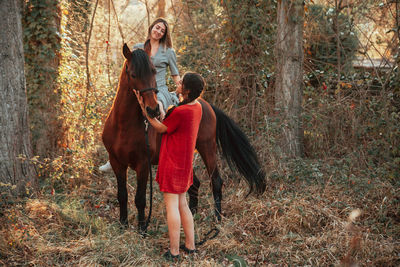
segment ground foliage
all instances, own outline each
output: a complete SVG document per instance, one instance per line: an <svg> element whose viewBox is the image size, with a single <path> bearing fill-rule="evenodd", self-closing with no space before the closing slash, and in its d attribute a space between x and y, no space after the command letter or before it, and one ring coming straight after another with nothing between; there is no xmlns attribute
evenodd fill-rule
<svg viewBox="0 0 400 267"><path fill-rule="evenodd" d="M306 158L302 159L287 159L281 157L276 139L279 134L281 123L273 107L275 7L276 1L183 1L184 16L175 20L177 29L173 33L180 69L197 71L206 77L208 85L205 98L223 109L238 122L250 138L267 173L268 189L260 198L246 197L246 186L220 161L222 177L225 181L222 206L223 220L217 226L221 231L218 237L200 247L200 253L193 257L184 256L181 266L317 266L350 265L353 261L361 266L398 266L400 249L400 203L399 194L400 162L399 87L398 70L350 70L339 77L333 63L327 68L307 68L304 76L303 121ZM155 190L152 218L147 237L143 238L136 230L136 211L134 207L135 179L131 171L128 184L130 229L123 230L118 223L119 211L116 195L116 181L114 175L98 173L96 168L107 159L100 138L102 124L111 105L122 62L122 55L111 61L109 44L119 47L119 43L105 29L109 17L107 2L100 1L93 25L94 45L89 55L85 55L84 49L91 18L86 12L94 9L89 0L62 1L62 14L69 19L61 22L62 46L58 83L65 136L61 144L62 152L59 156L46 159L34 158L40 177L40 190L36 199L16 199L7 194L7 185L1 185L0 226L0 265L37 265L41 266L90 265L167 266L160 256L168 246L167 229L161 194ZM199 213L195 217L196 235L199 239L214 225L213 202L205 169L200 160L196 158L195 169L202 181ZM85 56L89 56L92 81L88 90L86 81ZM312 10L311 1L306 1L306 8ZM375 8L379 8L377 1L369 1Z"/></svg>
<svg viewBox="0 0 400 267"><path fill-rule="evenodd" d="M361 175L355 175L350 162L333 162L296 160L289 163L286 168L272 172L267 191L261 198L245 197L247 191L244 184L233 182L224 174L225 181L222 223L215 224L221 231L218 237L199 247L200 253L193 257L183 256L181 266L228 266L237 261L253 266L302 266L307 265L318 266L339 265L350 255L352 260L363 266L398 266L399 236L399 190L386 181L378 179L371 180ZM112 174L98 176L93 175L75 190L40 194L39 198L18 200L1 207L1 233L0 262L6 265L95 265L164 266L169 265L159 257L168 246L167 229L161 195L156 189L153 214L147 237L143 238L136 230L134 202L135 180L130 180L128 185L131 228L122 230L117 220L119 211L116 196L115 179ZM203 179L199 212L195 217L196 236L200 239L215 223L212 209L213 203L204 168L196 169ZM225 174L230 173L224 169Z"/></svg>

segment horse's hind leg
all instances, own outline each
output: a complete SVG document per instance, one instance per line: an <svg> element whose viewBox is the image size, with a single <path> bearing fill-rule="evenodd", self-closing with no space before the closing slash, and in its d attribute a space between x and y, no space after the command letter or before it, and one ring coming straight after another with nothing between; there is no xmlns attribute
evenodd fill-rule
<svg viewBox="0 0 400 267"><path fill-rule="evenodd" d="M219 222L221 219L221 210L222 192L222 188L223 182L219 174L216 158L216 145L211 145L208 141L202 144L198 144L197 148L205 164L208 174L211 179L211 183L215 206L215 214Z"/></svg>
<svg viewBox="0 0 400 267"><path fill-rule="evenodd" d="M190 187L188 191L189 197L189 207L193 215L197 213L198 203L198 194L200 185L200 181L193 171L193 183L191 187Z"/></svg>
<svg viewBox="0 0 400 267"><path fill-rule="evenodd" d="M223 182L219 174L218 168L215 161L215 167L214 165L213 170L211 173L211 181L213 194L215 205L215 214L217 218L218 221L221 221L221 212L222 192L222 188ZM209 174L210 176L210 171Z"/></svg>
<svg viewBox="0 0 400 267"><path fill-rule="evenodd" d="M120 223L123 225L127 226L128 224L128 213L127 204L128 200L127 185L127 166L122 165L116 160L112 157L110 157L110 162L117 179L117 195L120 208Z"/></svg>

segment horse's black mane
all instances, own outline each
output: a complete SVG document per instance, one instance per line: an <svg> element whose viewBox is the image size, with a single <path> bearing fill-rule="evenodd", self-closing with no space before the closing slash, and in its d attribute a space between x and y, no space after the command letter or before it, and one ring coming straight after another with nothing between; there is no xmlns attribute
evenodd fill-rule
<svg viewBox="0 0 400 267"><path fill-rule="evenodd" d="M144 80L142 79L147 79L152 76L156 74L156 70L154 66L150 60L148 55L147 54L143 49L137 49L132 51L132 56L131 65L133 69L135 76L139 79Z"/></svg>

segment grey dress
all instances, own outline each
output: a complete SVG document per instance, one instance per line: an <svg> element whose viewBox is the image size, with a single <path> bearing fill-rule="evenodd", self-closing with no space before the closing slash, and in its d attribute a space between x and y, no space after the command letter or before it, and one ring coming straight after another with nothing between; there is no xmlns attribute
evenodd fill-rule
<svg viewBox="0 0 400 267"><path fill-rule="evenodd" d="M179 100L177 96L173 91L173 93L169 92L168 88L166 84L166 77L167 67L169 67L171 75L179 75L177 64L176 56L175 52L173 48L167 48L161 44L155 56L151 56L151 59L157 71L156 76L157 88L159 91L156 98L162 102L165 112L169 106L178 104ZM141 48L139 49L144 49L144 43L140 43L135 45L134 44L134 49Z"/></svg>

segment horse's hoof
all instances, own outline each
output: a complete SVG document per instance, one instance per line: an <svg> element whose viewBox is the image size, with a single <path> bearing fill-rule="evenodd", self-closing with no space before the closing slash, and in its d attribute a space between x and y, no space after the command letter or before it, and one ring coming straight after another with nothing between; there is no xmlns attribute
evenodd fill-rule
<svg viewBox="0 0 400 267"><path fill-rule="evenodd" d="M139 233L143 239L144 238L151 236L146 232L148 231L139 231Z"/></svg>
<svg viewBox="0 0 400 267"><path fill-rule="evenodd" d="M217 222L221 222L221 213L219 212L215 212L215 215Z"/></svg>
<svg viewBox="0 0 400 267"><path fill-rule="evenodd" d="M141 234L143 238L147 237L148 235L147 231L147 227L144 225L139 225L138 229L140 236Z"/></svg>
<svg viewBox="0 0 400 267"><path fill-rule="evenodd" d="M120 228L123 229L128 229L129 226L128 221L127 219L120 219Z"/></svg>
<svg viewBox="0 0 400 267"><path fill-rule="evenodd" d="M120 230L119 231L121 234L128 230L129 228L129 226L124 224L123 224L120 223L118 228L116 228Z"/></svg>

